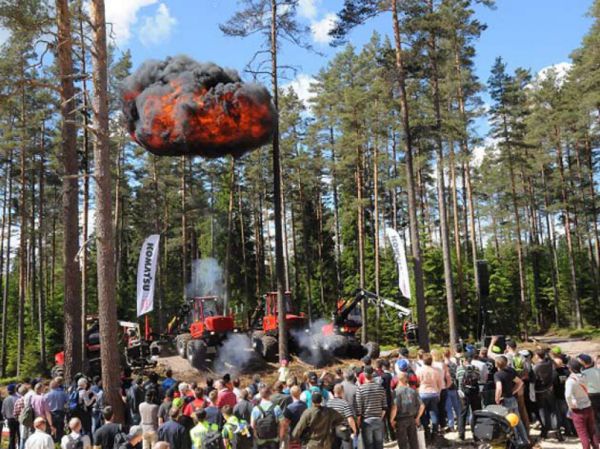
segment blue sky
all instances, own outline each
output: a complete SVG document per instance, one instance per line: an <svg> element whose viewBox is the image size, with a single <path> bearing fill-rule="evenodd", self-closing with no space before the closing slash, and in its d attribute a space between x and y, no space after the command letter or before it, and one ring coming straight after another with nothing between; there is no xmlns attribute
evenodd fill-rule
<svg viewBox="0 0 600 449"><path fill-rule="evenodd" d="M260 38L242 39L224 37L217 25L227 20L236 9L237 0L107 0L107 16L115 22L115 32L119 48L131 48L135 68L146 58L162 58L169 55L184 53L199 60L211 60L222 65L242 70L254 53ZM497 0L497 7L494 11L483 7L477 7L477 17L488 26L477 46L476 69L481 81L486 81L495 58L500 55L507 61L511 70L519 66L530 68L535 72L547 66L567 61L571 51L579 45L592 22L586 15L592 0ZM301 0L300 17L313 31L306 37L323 56L290 47L284 47L281 56L282 63L295 66L298 71L295 75L306 82L339 50L330 47L322 40L326 35L328 21L341 5L343 0ZM364 44L374 30L387 34L389 27L388 17L383 16L353 31L349 41L358 46Z"/></svg>

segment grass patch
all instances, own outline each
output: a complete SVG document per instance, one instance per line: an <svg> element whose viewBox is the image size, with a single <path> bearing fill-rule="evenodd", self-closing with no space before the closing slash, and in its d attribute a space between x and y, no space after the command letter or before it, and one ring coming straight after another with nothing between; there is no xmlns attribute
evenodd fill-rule
<svg viewBox="0 0 600 449"><path fill-rule="evenodd" d="M600 328L595 327L591 326L586 326L580 329L574 328L558 328L552 327L548 333L548 334L563 337L579 338L588 340L595 339L600 339Z"/></svg>

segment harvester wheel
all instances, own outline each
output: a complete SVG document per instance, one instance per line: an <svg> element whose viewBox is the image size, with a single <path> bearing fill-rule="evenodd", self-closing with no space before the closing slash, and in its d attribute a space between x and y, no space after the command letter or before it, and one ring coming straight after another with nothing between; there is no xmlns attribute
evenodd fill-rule
<svg viewBox="0 0 600 449"><path fill-rule="evenodd" d="M379 357L380 353L380 349L379 345L375 342L368 342L364 345L364 349L366 352L365 357L369 357L372 360L376 359Z"/></svg>
<svg viewBox="0 0 600 449"><path fill-rule="evenodd" d="M191 339L191 335L188 333L184 333L186 334L181 334L176 337L176 346L178 354L183 358L186 358L187 354L187 347L188 343Z"/></svg>
<svg viewBox="0 0 600 449"><path fill-rule="evenodd" d="M205 367L206 363L206 359L207 347L205 341L192 339L188 341L187 346L187 357L188 361L192 367L199 370Z"/></svg>
<svg viewBox="0 0 600 449"><path fill-rule="evenodd" d="M272 362L277 360L278 350L278 340L274 337L266 335L261 338L262 347L261 350L261 354L266 361Z"/></svg>
<svg viewBox="0 0 600 449"><path fill-rule="evenodd" d="M346 336L340 335L332 335L324 338L324 341L322 345L322 349L332 356L339 357L343 358L347 356L348 348L348 340Z"/></svg>

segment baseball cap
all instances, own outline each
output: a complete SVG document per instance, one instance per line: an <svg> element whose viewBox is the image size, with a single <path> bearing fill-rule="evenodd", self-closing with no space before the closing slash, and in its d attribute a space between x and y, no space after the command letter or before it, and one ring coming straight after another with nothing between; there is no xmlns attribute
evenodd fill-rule
<svg viewBox="0 0 600 449"><path fill-rule="evenodd" d="M587 354L582 354L584 353L577 355L577 359L579 359L585 365L589 365L593 364L593 362L592 357Z"/></svg>
<svg viewBox="0 0 600 449"><path fill-rule="evenodd" d="M492 352L495 354L500 354L502 353L502 349L499 346L495 345L492 348Z"/></svg>
<svg viewBox="0 0 600 449"><path fill-rule="evenodd" d="M399 353L404 357L408 357L409 355L409 349L405 347L404 347L400 349Z"/></svg>
<svg viewBox="0 0 600 449"><path fill-rule="evenodd" d="M560 346L556 346L552 348L551 351L553 354L558 355L562 354L562 348L561 350Z"/></svg>
<svg viewBox="0 0 600 449"><path fill-rule="evenodd" d="M143 434L143 430L141 426L137 425L135 425L131 427L128 435L128 438L131 439L135 438L136 436L140 436Z"/></svg>
<svg viewBox="0 0 600 449"><path fill-rule="evenodd" d="M399 370L404 372L408 370L409 366L409 364L408 360L404 359L402 359L398 361L397 364Z"/></svg>

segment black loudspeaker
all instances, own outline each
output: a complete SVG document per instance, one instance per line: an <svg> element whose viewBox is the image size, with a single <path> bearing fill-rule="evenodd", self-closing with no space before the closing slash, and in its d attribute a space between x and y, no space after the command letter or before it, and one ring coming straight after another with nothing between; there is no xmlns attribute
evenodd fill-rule
<svg viewBox="0 0 600 449"><path fill-rule="evenodd" d="M481 298L487 298L489 295L489 281L490 277L487 260L479 260L477 261L479 288L479 293Z"/></svg>

